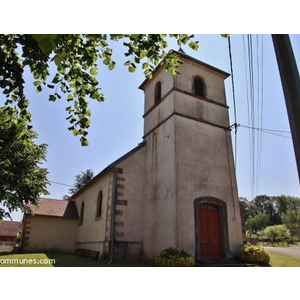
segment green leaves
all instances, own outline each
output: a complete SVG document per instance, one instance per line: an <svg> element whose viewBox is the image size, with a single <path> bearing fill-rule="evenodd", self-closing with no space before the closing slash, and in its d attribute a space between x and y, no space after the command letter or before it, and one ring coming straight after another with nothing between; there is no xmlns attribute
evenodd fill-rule
<svg viewBox="0 0 300 300"><path fill-rule="evenodd" d="M160 61L164 60L166 62L165 69L173 75L175 75L178 73L177 69L180 64L180 60L175 58L177 55L170 56L163 50L168 46L168 42L166 40L167 35L163 34L136 34L132 35L123 35L123 39L128 39L123 44L127 48L127 52L124 53L126 57L131 57L131 59L126 61L123 65L128 66L128 72L134 72L136 68L135 64L142 63L142 68L146 77L150 78L153 71ZM181 34L170 34L168 37L177 39L177 45L187 44L194 50L198 50L198 42L192 41L194 37L193 35ZM148 61L141 61L146 59Z"/></svg>
<svg viewBox="0 0 300 300"><path fill-rule="evenodd" d="M84 137L81 137L80 139L82 147L83 146L88 146L89 144L88 140Z"/></svg>
<svg viewBox="0 0 300 300"><path fill-rule="evenodd" d="M49 97L49 101L55 102L56 101L56 97L54 95L50 95Z"/></svg>
<svg viewBox="0 0 300 300"><path fill-rule="evenodd" d="M41 92L42 90L42 88L39 84L36 89L36 92Z"/></svg>
<svg viewBox="0 0 300 300"><path fill-rule="evenodd" d="M41 85L41 81L35 81L33 82L34 86L38 86Z"/></svg>
<svg viewBox="0 0 300 300"><path fill-rule="evenodd" d="M74 99L72 95L73 94L69 94L67 98L68 101L72 101Z"/></svg>
<svg viewBox="0 0 300 300"><path fill-rule="evenodd" d="M92 67L90 71L90 73L93 77L94 76L97 74L97 68L93 67Z"/></svg>
<svg viewBox="0 0 300 300"><path fill-rule="evenodd" d="M0 181L2 186L6 188L0 188L0 202L2 207L0 211L0 219L5 214L7 215L14 210L19 209L23 212L26 212L28 203L37 204L36 201L41 194L48 194L46 188L48 183L47 176L47 169L41 167L41 163L46 160L47 144L38 145L33 142L37 135L25 122L20 119L16 110L10 107L0 108Z"/></svg>
<svg viewBox="0 0 300 300"><path fill-rule="evenodd" d="M38 45L40 48L45 54L53 51L56 46L56 41L57 35L55 34L33 34L32 37L38 44Z"/></svg>
<svg viewBox="0 0 300 300"><path fill-rule="evenodd" d="M130 64L128 68L128 71L131 72L135 72L136 68L134 64Z"/></svg>
<svg viewBox="0 0 300 300"><path fill-rule="evenodd" d="M113 52L109 45L111 41L122 41L125 48L124 54L127 58L124 64L132 74L141 63L145 76L150 78L155 67L164 59L165 69L173 75L178 73L177 69L181 63L179 58L174 54L167 54L165 49L169 46L167 38L176 40L178 45L186 44L194 50L198 50L198 42L193 41L194 36L185 34L102 34L91 35L83 34L61 34L53 35L49 34L17 35L0 35L0 57L1 61L0 76L0 86L6 99L5 105L17 107L17 114L20 121L28 124L30 120L30 115L28 111L28 101L25 97L23 71L28 66L34 78L33 82L36 92L40 93L46 86L53 91L49 96L49 101L55 102L58 98L68 103L66 110L68 114L67 119L71 125L69 129L75 135L80 137L81 144L85 146L88 144L87 138L91 112L88 108L88 101L93 100L100 102L104 101L104 95L100 92L99 83L97 77L99 63L107 66L108 70L113 70L117 64L113 61ZM48 80L51 61L56 69L52 80Z"/></svg>
<svg viewBox="0 0 300 300"><path fill-rule="evenodd" d="M110 63L108 67L110 69L108 70L113 70L115 66L115 62L111 62L113 63Z"/></svg>
<svg viewBox="0 0 300 300"><path fill-rule="evenodd" d="M53 59L57 67L60 68L62 63L65 59L66 56L66 52L64 51L60 52L62 53L57 53L54 57Z"/></svg>
<svg viewBox="0 0 300 300"><path fill-rule="evenodd" d="M199 47L198 42L195 42L193 41L189 43L190 48L192 48L194 50L198 50Z"/></svg>

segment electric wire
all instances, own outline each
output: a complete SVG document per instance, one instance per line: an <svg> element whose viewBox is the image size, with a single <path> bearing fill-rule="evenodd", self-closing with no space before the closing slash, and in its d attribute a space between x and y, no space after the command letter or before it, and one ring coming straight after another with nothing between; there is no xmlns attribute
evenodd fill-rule
<svg viewBox="0 0 300 300"><path fill-rule="evenodd" d="M279 134L276 132L285 133L291 134L291 132L281 130L267 129L261 128L257 128L253 127L240 124L236 125L239 127L249 128L247 129L249 129L261 131L261 132L271 134L282 137L292 139L291 136L287 136L280 134Z"/></svg>
<svg viewBox="0 0 300 300"><path fill-rule="evenodd" d="M260 56L261 60L260 64L261 66L260 70L261 74L260 79L260 105L260 128L264 127L263 126L264 106L264 54L263 56L264 50L264 45L263 43L264 35L261 35L261 47L259 51L259 46L257 46L257 51L258 55L260 50ZM261 131L260 137L259 144L260 142L259 155L259 165L258 182L258 186L259 186L261 170L262 153L263 149L263 136Z"/></svg>
<svg viewBox="0 0 300 300"><path fill-rule="evenodd" d="M250 105L249 109L250 113L250 117L249 124L253 126L254 126L255 122L254 110L254 94L253 73L253 51L252 36L249 34L247 37L248 60L249 84L249 95ZM250 158L251 180L251 191L252 199L254 199L255 181L255 132L251 130L250 137Z"/></svg>
<svg viewBox="0 0 300 300"><path fill-rule="evenodd" d="M234 81L233 62L232 57L231 42L230 37L229 35L228 40L229 56L230 60L231 78L232 88L233 102L234 110L234 114L235 140L235 149L234 153L235 169L237 168L237 114L236 101L235 92Z"/></svg>
<svg viewBox="0 0 300 300"><path fill-rule="evenodd" d="M263 77L263 36L260 38L257 34L256 38L251 35L243 36L244 59L246 79L246 92L248 119L248 126L242 126L251 129L261 129L263 126L263 113L264 101L263 84L264 86ZM263 137L262 132L270 133L263 130L251 130L249 133L249 143L250 155L249 159L250 165L250 185L252 200L258 192L260 180Z"/></svg>
<svg viewBox="0 0 300 300"><path fill-rule="evenodd" d="M260 58L261 53L260 52L260 44L259 37L260 36L256 35L256 47L257 75L257 109L256 107L257 113L257 124L259 128L262 128L263 126L262 122L263 118L263 94L261 94L262 87L261 84L261 80L259 79L263 78L263 74L260 70L264 69L261 67ZM257 196L259 187L261 170L261 162L262 154L263 138L262 131L259 131L257 138L257 152L256 179L256 185L255 196L256 194ZM261 37L263 38L262 34Z"/></svg>
<svg viewBox="0 0 300 300"><path fill-rule="evenodd" d="M245 35L243 35L243 43L244 59L245 76L246 89L246 93L247 107L248 124L249 125L250 117L250 113L249 106L250 108L249 101L249 94L248 77L247 67L246 54L246 48Z"/></svg>
<svg viewBox="0 0 300 300"><path fill-rule="evenodd" d="M50 182L56 184L64 186L73 187L73 186L66 184L54 181L49 180Z"/></svg>

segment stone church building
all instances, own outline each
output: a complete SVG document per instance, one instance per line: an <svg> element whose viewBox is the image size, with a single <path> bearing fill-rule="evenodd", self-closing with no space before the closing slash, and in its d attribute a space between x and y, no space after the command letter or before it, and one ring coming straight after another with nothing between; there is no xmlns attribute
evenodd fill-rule
<svg viewBox="0 0 300 300"><path fill-rule="evenodd" d="M45 250L73 252L79 249L93 250L99 253L99 258L118 260L139 260L152 261L157 253L165 247L177 247L188 251L199 260L210 259L234 258L238 249L243 243L242 225L238 198L228 110L226 102L224 81L229 74L181 52L176 52L183 62L179 69L180 74L172 76L164 70L164 66L160 65L156 68L151 79L147 79L138 87L145 92L144 129L143 142L103 170L68 200L40 199L40 208L33 207L34 216L25 215L24 222L23 251L38 251Z"/></svg>

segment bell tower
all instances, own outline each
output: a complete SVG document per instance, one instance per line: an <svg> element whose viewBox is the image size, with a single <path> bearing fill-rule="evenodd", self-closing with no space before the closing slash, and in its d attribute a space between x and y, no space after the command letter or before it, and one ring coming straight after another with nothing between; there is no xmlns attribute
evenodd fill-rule
<svg viewBox="0 0 300 300"><path fill-rule="evenodd" d="M226 101L224 81L230 74L198 60L182 52L173 51L179 56L183 63L179 68L179 74L172 76L164 70L164 65L159 65L154 72L152 78L143 82L140 87L145 93L144 130L144 140L146 144L144 212L144 252L147 257L154 258L155 254L165 247L177 247L187 250L198 259L211 258L218 253L219 258L231 258L243 241L235 172L229 123L228 107ZM221 220L215 225L220 232L217 242L211 242L211 232L206 233L204 227L213 225L205 225L203 219L208 218L207 222L216 223L210 216ZM217 213L205 214L204 209L219 211ZM202 246L211 243L208 248ZM215 251L216 246L220 251Z"/></svg>

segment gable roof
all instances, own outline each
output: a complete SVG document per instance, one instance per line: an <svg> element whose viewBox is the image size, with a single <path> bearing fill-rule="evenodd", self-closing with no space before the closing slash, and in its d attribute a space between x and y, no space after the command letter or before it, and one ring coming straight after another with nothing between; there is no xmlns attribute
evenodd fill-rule
<svg viewBox="0 0 300 300"><path fill-rule="evenodd" d="M80 189L74 194L69 198L69 201L74 201L74 198L84 191L94 183L102 176L106 173L108 172L112 172L113 169L120 163L129 157L142 148L146 145L146 141L143 141L137 146L118 159L116 160L104 169L94 177L84 186Z"/></svg>
<svg viewBox="0 0 300 300"><path fill-rule="evenodd" d="M0 236L9 236L16 237L18 233L22 231L22 222L12 221L0 221Z"/></svg>
<svg viewBox="0 0 300 300"><path fill-rule="evenodd" d="M59 217L73 219L78 219L78 214L75 202L67 200L62 200L46 198L39 198L38 201L39 205L37 206L30 204L29 205L30 208L34 214L34 215L43 216Z"/></svg>
<svg viewBox="0 0 300 300"><path fill-rule="evenodd" d="M169 52L166 56L167 58L170 54L174 53L177 54L180 58L184 58L200 65L204 67L214 71L220 74L222 74L226 78L231 75L230 74L226 72L197 59L191 56L186 54L181 48L181 52L179 48L179 51L171 50ZM138 88L143 90L146 83L152 79L146 78ZM162 63L159 63L156 67L152 73L153 76L156 72L157 72L160 67L162 67ZM161 61L164 62L165 58Z"/></svg>

